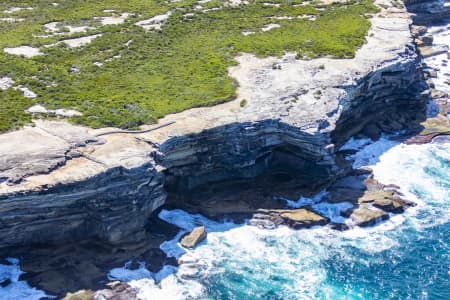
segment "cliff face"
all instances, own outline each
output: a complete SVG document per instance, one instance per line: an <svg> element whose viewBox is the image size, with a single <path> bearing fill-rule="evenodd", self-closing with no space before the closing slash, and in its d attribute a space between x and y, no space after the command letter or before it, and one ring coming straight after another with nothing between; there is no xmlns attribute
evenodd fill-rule
<svg viewBox="0 0 450 300"><path fill-rule="evenodd" d="M157 161L164 168L167 181L166 187L175 192L185 192L199 186L226 180L252 178L266 172L277 174L286 174L292 177L301 178L306 186L315 187L344 172L336 165L335 156L336 149L353 135L361 132L375 138L382 131L417 128L419 121L423 120L425 103L428 96L418 67L419 61L413 46L405 48L404 59L386 67L374 70L353 84L341 87L343 96L338 98L339 106L335 111L326 112L323 117L303 126L293 126L279 119L271 119L249 122L235 122L203 131L199 133L169 139L160 145Z"/></svg>
<svg viewBox="0 0 450 300"><path fill-rule="evenodd" d="M1 136L0 151L1 162L0 175L0 247L71 240L93 237L113 244L142 237L147 217L165 202L165 191L182 194L202 186L221 181L253 178L264 173L298 178L306 186L316 186L331 180L344 172L336 162L336 150L350 136L359 132L376 137L380 129L391 130L415 126L424 106L426 95L418 67L419 60L414 47L409 29L410 17L404 10L391 7L371 19L372 25L366 44L358 51L354 59L333 59L295 60L295 54L287 54L283 57L260 59L246 53L237 58L239 65L230 69L230 75L239 82L238 100L214 107L198 108L165 117L160 123L176 122L157 130L133 134L117 133L98 136L112 129L95 130L73 126L59 122L37 122L35 127ZM244 98L246 105L239 105Z"/></svg>
<svg viewBox="0 0 450 300"><path fill-rule="evenodd" d="M150 165L144 165L140 167L128 170L123 168L113 168L99 175L77 183L57 185L46 191L19 193L14 193L0 198L0 208L1 216L0 225L1 246L9 246L45 243L58 243L95 237L106 242L115 243L141 239L143 235L143 227L152 211L164 203L165 195L163 188L163 178L160 174L149 169Z"/></svg>

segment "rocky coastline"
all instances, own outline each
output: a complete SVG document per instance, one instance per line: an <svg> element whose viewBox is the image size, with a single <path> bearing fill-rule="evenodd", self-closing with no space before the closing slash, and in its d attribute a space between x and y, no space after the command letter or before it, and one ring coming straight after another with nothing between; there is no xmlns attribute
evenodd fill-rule
<svg viewBox="0 0 450 300"><path fill-rule="evenodd" d="M120 264L129 259L161 262L152 264L156 268L166 263L178 263L166 259L158 247L162 241L176 234L176 230L158 220L156 214L163 205L200 213L212 218L232 217L237 220L248 219L253 225L269 228L283 224L296 228L330 224L334 229L345 230L345 226L334 223L307 207L286 211L286 201L300 194L310 196L325 188L329 191L327 202L337 203L346 200L356 205L345 214L358 226L369 226L389 217L389 213L399 213L414 204L403 198L397 187L381 185L372 178L369 170L353 170L344 157L350 153L340 149L353 135L378 139L382 132L408 131L402 138L411 143L430 142L435 138L449 133L449 125L428 126L432 121L426 120L426 103L433 94L421 61L422 47L433 47L426 42L427 30L411 24L410 14L405 9L395 7L388 1L376 1L386 6L372 19L372 26L366 43L353 59L337 60L325 58L299 62L289 53L281 58L258 59L246 53L237 58L239 66L230 69L230 74L240 85L237 100L214 107L198 108L165 117L160 123L171 124L157 130L131 134L120 132L104 135L113 129L94 130L55 121L37 121L35 126L0 136L0 214L0 255L20 255L28 282L60 296L68 290L75 291L81 288L100 289L107 281L100 276L111 266ZM80 292L90 299L101 299L111 297L131 299L137 295L125 284L112 284L110 290ZM424 3L408 4L408 10L416 13L411 18L418 24L430 24L434 21ZM88 281L76 283L77 272L86 272ZM43 252L32 257L26 253L40 247ZM52 286L56 278L64 273L72 273ZM66 257L72 248L83 254ZM78 267L80 258L86 259L86 264ZM61 253L45 263L54 252ZM50 266L51 262L57 264L63 262L58 268ZM101 256L106 257L100 262L93 262ZM239 105L244 98L247 105ZM417 12L424 10L426 17Z"/></svg>

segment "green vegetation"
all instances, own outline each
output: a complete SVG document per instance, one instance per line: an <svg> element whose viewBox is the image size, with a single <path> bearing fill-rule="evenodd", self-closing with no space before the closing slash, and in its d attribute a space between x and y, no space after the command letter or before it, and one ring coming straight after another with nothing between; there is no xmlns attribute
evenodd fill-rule
<svg viewBox="0 0 450 300"><path fill-rule="evenodd" d="M50 109L67 108L79 110L84 116L71 118L73 122L94 127L115 126L123 128L134 128L142 124L154 122L164 115L197 106L212 105L235 98L236 84L227 74L227 68L237 63L233 58L241 52L253 53L258 56L281 56L286 51L296 51L300 57L330 56L335 57L352 57L356 49L364 43L369 24L367 15L376 11L370 0L351 1L345 4L321 5L296 5L303 0L292 0L288 6L285 0L270 1L280 6L266 6L260 0L236 7L224 7L224 1L216 0L203 4L203 8L221 8L205 12L196 8L198 1L122 0L42 0L26 1L6 0L0 2L0 18L24 18L23 22L10 22L0 21L0 49L27 45L39 48L44 55L27 58L8 54L0 50L0 77L9 76L15 81L15 85L22 85L37 93L38 97L30 100L20 96L19 92L11 90L0 92L0 131L10 130L30 121L30 116L22 111L37 102ZM80 32L67 35L67 29L60 29L65 35L51 35L47 37L38 37L47 34L43 25L50 22L60 22L60 26L91 26L88 32ZM173 12L161 30L146 31L134 23L168 12ZM62 43L48 47L63 39L89 35L98 33L103 34L84 47L70 48ZM123 24L102 26L97 17L119 15L126 12L132 14ZM10 7L33 7L33 10L25 10L9 13L2 12ZM260 31L264 26L275 22L281 26L265 32ZM317 20L296 17L313 14ZM80 72L71 72L70 68L77 68ZM293 18L272 19L273 16ZM256 33L243 36L244 31ZM116 12L103 12L112 9Z"/></svg>

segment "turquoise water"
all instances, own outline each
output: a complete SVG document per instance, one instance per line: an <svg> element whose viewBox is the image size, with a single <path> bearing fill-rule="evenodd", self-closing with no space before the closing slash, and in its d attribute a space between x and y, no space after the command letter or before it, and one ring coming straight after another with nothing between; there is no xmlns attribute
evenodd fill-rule
<svg viewBox="0 0 450 300"><path fill-rule="evenodd" d="M201 224L207 226L208 239L194 250L185 250L178 246L175 239L164 244L161 249L185 262L177 269L168 269L150 276L138 276L144 269L136 271L119 268L110 271L110 278L127 280L140 290L140 296L146 299L450 299L450 144L409 146L384 138L375 143L352 140L346 147L357 147L361 150L352 158L355 167L371 166L378 181L399 185L406 198L416 201L418 206L401 215L392 215L390 220L368 229L356 227L342 233L325 227L296 231L282 226L273 230L260 229L256 227L229 223L225 224L215 222L198 215L192 215L180 210L161 211L161 218L180 227L183 232ZM339 211L336 207L320 202L322 211L335 218Z"/></svg>
<svg viewBox="0 0 450 300"><path fill-rule="evenodd" d="M157 273L150 272L143 263L138 270L130 270L128 266L112 269L108 275L111 280L120 279L128 282L139 290L139 296L143 299L346 299L450 299L450 144L405 145L383 137L379 142L371 143L367 140L352 140L344 147L360 149L355 156L350 157L355 168L369 166L373 169L375 178L384 184L397 184L407 198L416 202L417 206L400 215L392 215L389 220L370 228L353 227L347 231L342 232L323 227L295 231L285 227L269 230L241 224L215 222L200 215L193 215L181 210L161 211L160 218L180 227L180 234L175 238L162 244L161 248L170 256L177 257L182 263L179 268L167 266ZM0 299L16 300L29 299L39 299L46 294L29 286L26 282L18 280L20 272L18 260L10 259L11 265L0 265L0 280L10 277L12 284L0 289ZM296 202L291 202L291 206L299 206L307 202L334 220L351 225L351 221L339 216L339 211L348 207L348 203L339 206L320 202L326 191L310 199L302 197ZM199 225L205 225L208 232L207 240L193 250L182 249L177 242L182 233Z"/></svg>

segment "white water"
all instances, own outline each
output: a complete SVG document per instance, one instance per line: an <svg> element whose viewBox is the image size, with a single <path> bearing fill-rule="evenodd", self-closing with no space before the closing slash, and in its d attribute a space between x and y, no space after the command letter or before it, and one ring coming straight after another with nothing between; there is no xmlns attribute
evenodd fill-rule
<svg viewBox="0 0 450 300"><path fill-rule="evenodd" d="M31 287L24 281L19 281L19 276L24 273L20 269L19 264L19 260L15 258L9 258L5 259L11 264L9 265L4 265L0 264L0 283L7 279L11 280L11 284L7 286L0 289L0 299L5 300L38 300L44 297L48 296L44 292Z"/></svg>
<svg viewBox="0 0 450 300"><path fill-rule="evenodd" d="M355 168L370 167L374 172L375 179L383 183L399 185L406 198L419 204L400 215L395 215L389 220L371 228L355 227L348 231L340 232L325 227L295 231L285 227L269 230L229 223L223 224L209 220L199 215L192 215L179 210L161 211L160 218L181 228L180 233L173 239L162 244L161 249L169 256L178 258L183 262L180 267L166 266L159 272L153 274L142 263L137 270L130 270L128 264L121 268L112 269L108 274L109 279L127 281L139 290L139 296L145 299L267 299L404 299L450 299L439 296L429 295L426 288L418 288L418 293L400 295L400 290L380 295L361 284L365 278L354 278L344 270L337 270L338 274L359 283L354 285L345 284L341 285L330 279L333 273L330 261L338 261L352 269L361 265L366 267L364 274L375 273L374 268L383 264L390 266L409 254L413 257L422 254L405 248L405 237L412 235L413 243L419 243L424 237L413 239L421 234L428 235L430 229L450 222L450 144L405 145L384 136L373 144L369 139L351 140L340 150L358 149L358 153L350 157ZM19 281L20 271L17 259L8 258L10 265L0 265L0 282L9 278L12 284L0 289L0 300L36 300L46 296L44 292L31 287L25 281ZM290 207L310 206L336 223L348 223L339 213L351 207L350 203L329 204L319 202L327 195L325 191L311 198L301 197L296 201L288 201ZM193 250L184 249L177 243L181 235L199 225L205 225L208 232L207 240ZM439 68L438 77L434 81L437 89L450 93L450 86L444 82L449 78L450 68L441 64L448 58L444 54L426 59L428 65ZM450 44L450 35L444 31L434 34L436 44ZM429 273L431 285L439 278L450 283L450 270L433 278ZM402 276L405 289L410 280L413 286L423 285L418 277L408 278ZM439 259L439 263L449 270L448 250ZM435 240L425 246L431 249L439 243L446 243L448 248L448 241ZM448 294L450 286L446 285L437 287ZM391 273L398 269L407 274L410 270L403 270L400 263ZM381 255L388 251L392 252L387 259ZM436 33L443 28L431 28ZM383 281L382 277L371 280ZM266 291L276 291L271 294Z"/></svg>
<svg viewBox="0 0 450 300"><path fill-rule="evenodd" d="M360 150L352 157L355 167L369 167L373 169L375 178L383 183L399 185L406 198L418 203L417 207L409 209L402 215L393 215L391 219L372 228L356 228L341 232L324 227L297 231L282 227L272 230L266 230L251 226L218 223L197 215L191 215L181 210L161 211L160 218L180 227L184 233L199 225L207 226L208 239L194 250L182 249L175 240L163 247L166 252L173 253L183 262L176 273L174 269L159 278L140 270L124 272L124 277L116 274L115 278L130 281L131 285L139 289L139 295L144 299L206 299L218 298L217 289L221 299L249 299L264 298L272 296L276 299L369 299L371 294L363 287L343 289L327 279L329 272L327 262L337 258L344 264L366 266L369 271L372 264L384 264L371 257L386 251L403 247L401 240L409 230L423 231L428 227L446 223L450 216L450 179L449 174L450 144L405 145L384 137L374 143L367 141L352 141L346 145L347 149L356 148ZM346 222L339 212L348 208L350 203L328 204L320 203L325 191L315 197L301 198L296 202L290 202L291 206L298 207L308 205L331 218L335 222ZM269 285L275 294L261 294ZM421 299L428 299L424 289ZM435 172L443 172L441 177Z"/></svg>
<svg viewBox="0 0 450 300"><path fill-rule="evenodd" d="M160 218L181 228L176 238L160 246L170 256L178 258L182 263L179 268L167 266L157 273L150 272L143 264L136 270L130 270L129 265L111 270L108 275L109 279L127 281L139 290L139 296L146 299L267 299L391 299L395 299L396 292L375 296L369 285L388 276L396 270L380 274L375 278L362 279L351 274L357 268L367 268L362 274L368 276L381 266L394 264L404 256L417 257L416 250L403 249L410 235L411 244L419 243L418 235L422 233L427 237L429 229L450 222L450 144L404 145L385 136L375 143L351 140L344 148L360 150L351 157L354 167L369 167L373 169L375 178L383 183L399 185L406 198L417 202L417 207L408 209L404 214L392 216L390 220L371 228L355 228L342 232L323 227L296 231L283 226L270 231L252 226L216 222L199 215L192 215L180 210L161 211ZM14 300L25 299L35 300L45 296L44 292L31 288L26 282L17 280L21 273L16 259L9 259L12 265L0 265L0 281L8 277L13 282L5 288L0 288L0 299ZM295 207L309 205L338 223L346 222L339 212L347 209L351 203L327 204L319 202L327 192L323 192L311 198L303 198L289 204ZM199 225L207 226L208 238L193 250L184 249L177 242L182 233L190 230ZM410 292L397 298L442 299L438 297L428 296L428 289L420 289L420 298ZM348 277L357 284L340 284L334 277L339 273L343 282ZM450 271L450 261L445 259L445 251L440 262ZM406 268L400 263L398 267L403 272L411 272ZM446 277L450 273L439 273L436 278ZM403 279L413 282L421 278ZM369 282L368 286L361 284L365 279ZM425 244L431 249L436 245ZM435 243L447 243L437 239ZM390 253L388 258L384 257L384 253Z"/></svg>
<svg viewBox="0 0 450 300"><path fill-rule="evenodd" d="M450 78L450 57L448 57L446 53L440 55L434 56L424 59L425 63L429 66L439 70L437 73L437 78L432 79L436 89L444 92L450 95L450 85L445 82ZM450 46L450 31L447 29L448 25L446 26L440 26L430 27L428 31L433 34L433 44L438 45L446 45Z"/></svg>

